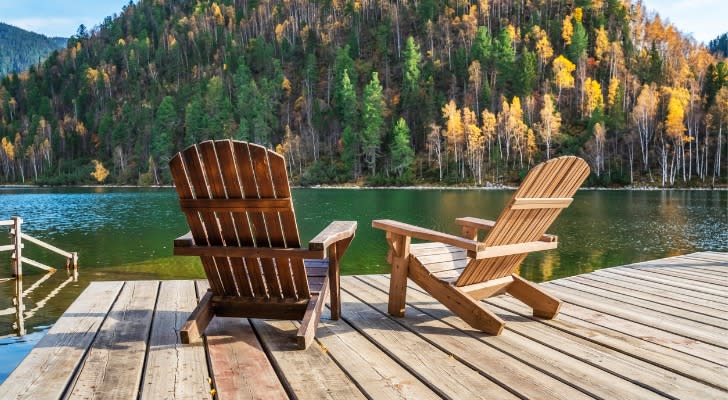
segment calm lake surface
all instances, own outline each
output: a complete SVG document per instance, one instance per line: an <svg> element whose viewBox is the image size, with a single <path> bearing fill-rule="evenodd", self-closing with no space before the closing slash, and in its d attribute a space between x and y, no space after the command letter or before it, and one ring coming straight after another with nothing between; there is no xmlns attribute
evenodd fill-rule
<svg viewBox="0 0 728 400"><path fill-rule="evenodd" d="M25 264L23 278L26 335L18 337L13 305L15 280L1 280L10 277L10 252L0 253L0 383L5 378L85 287L93 280L115 280L197 278L204 276L197 258L172 256L171 241L188 230L173 189L99 188L28 189L0 188L0 221L19 214L24 220L22 231L63 249L79 253L79 275L76 280L65 272L63 258L27 244L22 255L59 268L55 274L48 276L38 269ZM564 211L549 232L559 236L560 249L529 255L519 272L528 279L538 282L584 273L603 268L698 251L728 251L728 191L634 191L580 190L570 208ZM387 273L385 233L370 228L371 219L388 218L456 234L455 218L465 216L495 219L511 194L510 190L324 189L293 189L294 202L303 243L314 236L332 220L357 220L359 224L356 238L343 261L343 274ZM2 230L0 245L10 244L10 238Z"/></svg>

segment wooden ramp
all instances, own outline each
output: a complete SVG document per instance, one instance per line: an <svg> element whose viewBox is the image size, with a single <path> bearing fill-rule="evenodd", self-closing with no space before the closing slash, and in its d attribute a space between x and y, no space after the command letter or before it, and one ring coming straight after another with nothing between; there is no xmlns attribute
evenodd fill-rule
<svg viewBox="0 0 728 400"><path fill-rule="evenodd" d="M177 332L206 286L198 281L163 281L92 282L0 388L0 399L112 398L129 399L190 398L251 399L256 398L345 399L368 398L454 399L561 398L622 398L639 399L664 398L727 399L728 390L728 253L706 252L601 270L542 284L566 303L555 321L535 320L529 316L530 309L512 298L502 296L487 300L490 309L507 322L502 336L490 336L474 330L425 293L413 286L408 291L405 318L391 318L387 313L388 275L347 276L342 278L342 319L336 322L325 319L319 325L316 342L305 351L296 350L296 322L214 318L203 344L180 345Z"/></svg>

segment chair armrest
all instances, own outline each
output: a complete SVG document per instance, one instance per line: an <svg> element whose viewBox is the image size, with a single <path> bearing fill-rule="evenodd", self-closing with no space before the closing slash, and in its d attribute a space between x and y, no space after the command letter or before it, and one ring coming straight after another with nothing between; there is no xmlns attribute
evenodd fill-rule
<svg viewBox="0 0 728 400"><path fill-rule="evenodd" d="M391 220L372 220L372 227L403 236L424 240L440 242L458 247L474 253L484 250L487 247L481 242L460 237L412 225Z"/></svg>
<svg viewBox="0 0 728 400"><path fill-rule="evenodd" d="M357 221L334 221L309 242L309 250L318 251L324 251L331 245L342 240L353 237L357 227Z"/></svg>
<svg viewBox="0 0 728 400"><path fill-rule="evenodd" d="M472 217L463 217L461 218L456 218L456 224L462 226L466 227L470 227L480 229L487 229L491 228L495 225L495 221L488 220Z"/></svg>
<svg viewBox="0 0 728 400"><path fill-rule="evenodd" d="M489 229L495 226L495 221L488 220L472 217L465 217L456 219L456 224L462 226L463 228L480 229ZM543 242L557 242L557 236L549 234L544 234L537 240Z"/></svg>
<svg viewBox="0 0 728 400"><path fill-rule="evenodd" d="M478 231L492 228L495 224L495 221L486 220L472 217L465 217L461 218L456 218L456 224L461 226L461 236L464 238L474 240L478 240Z"/></svg>
<svg viewBox="0 0 728 400"><path fill-rule="evenodd" d="M191 231L190 231L185 234L175 239L174 240L174 247L192 247L194 244L194 240Z"/></svg>

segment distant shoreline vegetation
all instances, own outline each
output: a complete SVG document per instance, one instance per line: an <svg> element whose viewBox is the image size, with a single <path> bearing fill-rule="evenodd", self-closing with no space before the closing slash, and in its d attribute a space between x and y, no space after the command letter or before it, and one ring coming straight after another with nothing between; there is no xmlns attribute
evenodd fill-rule
<svg viewBox="0 0 728 400"><path fill-rule="evenodd" d="M641 4L615 0L520 2L425 0L414 2L293 2L225 0L208 2L139 0L89 30L82 24L63 50L52 53L46 60L0 79L0 183L31 182L46 185L74 185L96 183L145 186L171 183L166 165L173 153L199 141L228 138L250 141L276 150L286 158L293 182L302 186L355 184L368 187L426 185L461 186L516 185L530 167L561 154L585 157L592 170L587 186L728 187L728 65L723 57L680 33L674 26L647 12Z"/></svg>

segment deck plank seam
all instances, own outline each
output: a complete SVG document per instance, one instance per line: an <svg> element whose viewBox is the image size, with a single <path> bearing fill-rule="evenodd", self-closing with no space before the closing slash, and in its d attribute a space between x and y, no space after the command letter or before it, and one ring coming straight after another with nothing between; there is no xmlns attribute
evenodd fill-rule
<svg viewBox="0 0 728 400"><path fill-rule="evenodd" d="M583 357L564 351L564 349L557 346L553 346L546 342L512 329L506 323L505 327L508 331L533 341L573 359L580 361L618 378L632 383L638 386L651 391L657 395L672 399L679 399L653 386L638 380L633 379L625 375L609 369L598 363L593 362ZM548 370L497 347L483 340L470 332L460 331L466 334L512 358L517 360L545 374L594 398L600 398L600 396L590 392L584 388L578 386L570 381L555 374L550 373ZM628 353L618 350L565 330L560 330L571 336L582 339L601 347L607 348L629 358L640 359ZM529 315L522 314L516 311L486 301L487 304L529 319L535 322L540 323L548 327L555 328L555 327ZM430 295L428 293L419 288L408 285L408 289L417 291L426 295ZM436 318L436 317L422 309L410 304L410 306L429 316ZM659 368L666 369L660 365L652 363L647 363ZM691 380L692 377L681 375ZM442 321L442 322L452 326L452 325Z"/></svg>
<svg viewBox="0 0 728 400"><path fill-rule="evenodd" d="M509 308L499 304L491 303L487 304L521 316L542 324L565 333L569 335L586 341L615 352L627 357L649 364L653 366L724 392L728 393L728 389L715 385L710 382L685 373L675 368L656 362L649 358L630 353L617 347L593 339L588 336L584 335L562 328L555 324L550 324L545 321ZM517 333L532 340L559 351L572 357L578 359L603 370L598 364L593 364L589 361L580 357L563 352L560 348L551 346L547 343L533 337L518 332ZM621 375L606 371L621 378L632 382L664 396L671 397L670 395L652 389L650 385L635 381ZM622 334L622 332L614 331ZM656 345L660 344L652 343Z"/></svg>
<svg viewBox="0 0 728 400"><path fill-rule="evenodd" d="M535 364L528 362L520 357L485 341L470 332L464 331L448 322L444 321L422 309L407 302L408 306L466 335L475 339L493 349L556 380L569 386L593 398L599 398L601 397L584 389L567 380L549 372L549 371ZM528 399L528 397L515 391L497 378L489 375L479 367L473 365L456 354L452 354L436 343L428 339L422 335L412 330L396 318L392 318L385 314L385 315L432 345L445 353L450 355L465 365L473 369L493 382L519 397ZM355 276L355 278L375 289L386 294L383 290ZM430 295L419 289L408 285L408 290L416 290L421 293ZM388 274L383 277L389 279Z"/></svg>
<svg viewBox="0 0 728 400"><path fill-rule="evenodd" d="M565 302L570 304L603 314L611 315L609 316L647 327L651 329L659 330L673 335L685 338L685 336L671 332L638 322L632 321L625 318L605 313L599 310L595 310L575 303ZM572 318L591 323L605 329L611 330L620 334L644 341L645 339L639 336L633 335L629 333L611 328L602 324L595 322L587 321L577 316L564 311L559 312ZM727 366L701 356L696 355L685 350L678 349L656 342L650 342L650 343L661 346L672 351L676 351L684 354L698 358L706 362L712 363L719 366L723 367ZM696 342L707 345L713 345L700 340L698 340L691 338L686 338Z"/></svg>
<svg viewBox="0 0 728 400"><path fill-rule="evenodd" d="M671 331L666 328L652 325L646 323L624 315L618 315L611 312L570 301L562 300L566 303L593 311L599 313L627 321L657 330L688 339L705 344L706 345L717 347L723 349L728 349L728 344L717 344L712 342L708 342L702 339L690 336L684 333L675 332ZM567 311L563 310L560 313L579 319L579 317L571 314ZM631 310L630 313L634 313Z"/></svg>
<svg viewBox="0 0 728 400"><path fill-rule="evenodd" d="M247 318L252 331L263 349L266 357L270 363L277 377L288 397L288 399L297 399L297 397L290 382L286 377L282 367L277 362L273 356L272 351L268 343L263 338L256 325L252 322L250 318Z"/></svg>
<svg viewBox="0 0 728 400"><path fill-rule="evenodd" d="M214 373L213 366L208 344L207 335L202 334L200 339L202 340L206 363L207 363L208 376L210 387L210 391L213 398L216 399L218 398L217 393L217 389L216 378ZM198 303L203 295L200 288L199 281L195 280L194 282L195 296Z"/></svg>
<svg viewBox="0 0 728 400"><path fill-rule="evenodd" d="M153 327L159 299L161 290L161 281L156 281L157 283L156 294L149 325L147 333L147 337L141 372L141 378L139 384L140 385L137 389L137 399L140 400L143 392L144 386L144 378L146 374L148 360L150 353L151 340Z"/></svg>
<svg viewBox="0 0 728 400"><path fill-rule="evenodd" d="M321 347L323 351L332 361L350 380L364 396L368 399L372 400L373 398L368 392L363 385L359 383L359 382L329 350L325 344L321 342L319 338L315 336L315 340L320 347ZM365 335L361 332L354 326L347 321L342 315L340 318L340 320L367 339L371 343L376 346L376 343L373 343L369 337ZM330 303L325 303L326 308L330 310ZM390 354L384 353L388 355Z"/></svg>
<svg viewBox="0 0 728 400"><path fill-rule="evenodd" d="M62 392L61 398L68 398L77 382L80 375L80 372L85 364L90 351L98 336L102 328L109 317L113 308L118 300L122 292L128 284L124 281L115 296L104 316L100 322L92 339L86 348L80 360L75 367L71 375Z"/></svg>
<svg viewBox="0 0 728 400"><path fill-rule="evenodd" d="M667 315L674 318L682 320L690 321L720 329L725 329L725 322L721 325L717 325L717 322L711 323L697 320L663 311L634 303L630 300L635 299L643 301L651 301L634 296L619 293L604 289L584 283L584 285L597 289L600 289L620 296L624 296L626 299L604 296L599 295L589 291L564 285L560 283L554 283L553 285L561 288L565 288L596 296L603 297L612 300L622 302L641 309L650 310L650 311L659 315ZM653 302L662 306L672 308L719 319L723 319L711 315L662 303L658 302ZM594 310L597 311L603 312L600 310Z"/></svg>
<svg viewBox="0 0 728 400"><path fill-rule="evenodd" d="M610 278L610 282L604 282L600 280L594 279L593 276L581 276L580 283L584 280L591 282L595 282L603 284L607 284L615 287L620 288L625 290L634 291L635 289L623 285L630 284L630 282ZM708 305L696 303L681 299L680 302L690 305L698 306L718 311L725 311L725 308L721 308L715 307ZM661 294L645 293L651 296L658 297L662 299L671 299L671 298ZM698 312L704 315L712 316L712 315L700 312ZM695 312L697 311L685 309L686 311ZM657 302L664 305L669 306L668 304ZM723 317L715 317L722 319L728 319ZM673 306L677 308L683 309L684 308ZM660 289L654 288L657 290L664 290ZM632 296L636 298L640 297Z"/></svg>
<svg viewBox="0 0 728 400"><path fill-rule="evenodd" d="M698 266L690 264L678 264L673 265L667 264L669 265L658 265L646 267L635 267L629 269L638 270L651 270L656 271L663 270L676 273L684 274L691 277L706 279L719 280L724 280L728 277L728 273L718 270L713 270L707 265L702 265ZM714 267L720 269L724 269L728 268L728 265L722 266L715 265Z"/></svg>
<svg viewBox="0 0 728 400"><path fill-rule="evenodd" d="M626 269L652 275L665 276L669 276L676 279L703 289L718 290L722 287L717 284L696 279L683 275L678 271L672 270L665 268L661 271L656 267L628 268L618 267L614 269Z"/></svg>
<svg viewBox="0 0 728 400"><path fill-rule="evenodd" d="M605 272L612 274L619 274L636 279L648 280L648 281L661 284L667 286L693 291L697 294L716 296L724 296L724 293L721 293L717 290L713 289L676 281L677 280L667 280L657 274L643 274L635 273L635 271L642 272L647 272L634 269L623 269L616 267L614 268L610 268L609 271L601 270L594 273L600 273Z"/></svg>
<svg viewBox="0 0 728 400"><path fill-rule="evenodd" d="M704 285L710 285L718 288L722 287L720 280L716 281L716 278L710 278L695 274L689 271L685 271L678 268L674 268L661 266L652 267L632 268L635 270L665 275L666 276L671 276L682 280L695 282Z"/></svg>
<svg viewBox="0 0 728 400"><path fill-rule="evenodd" d="M702 261L715 262L728 265L728 257L724 260L717 259L719 260L709 258L702 255L704 253L694 253L683 256L684 257L690 259ZM715 254L719 254L721 253L717 253ZM721 258L723 257L719 257L717 258Z"/></svg>
<svg viewBox="0 0 728 400"><path fill-rule="evenodd" d="M616 346L589 338L589 336L570 331L567 329L556 324L549 323L548 321L536 318L529 314L525 314L498 304L486 301L488 305L508 311L567 334L587 341L621 354L644 362L694 381L728 393L726 389L716 385L710 382L691 375L686 374L678 369L656 362L648 357L643 357L636 354L630 353ZM600 324L591 321L590 323L601 327L607 330L642 341L645 341L641 337L618 331ZM710 363L720 366L719 364L715 363L710 360L706 360L701 357L668 347L659 343L647 342L673 351L677 351ZM582 320L579 317L568 315L573 318ZM510 296L506 297L516 300Z"/></svg>
<svg viewBox="0 0 728 400"><path fill-rule="evenodd" d="M634 280L638 280L639 278L633 276L625 275L605 269L593 272L592 274L612 280L628 283L635 283ZM692 290L681 286L672 285L665 283L652 280L642 279L639 284L647 285L652 288L663 290L682 290L687 291ZM692 296L702 300L709 301L714 303L728 306L728 298L724 300L717 295L712 293L694 292Z"/></svg>
<svg viewBox="0 0 728 400"><path fill-rule="evenodd" d="M413 368L406 363L402 361L389 349L381 344L349 320L343 312L340 320L346 321L345 322L391 359L427 387L443 399L451 398L439 388L428 380ZM343 287L341 289L351 295L376 312L381 314L390 319L392 318L376 309L369 304L363 301L358 297ZM518 394L514 393L506 388L510 392L520 398L525 400L526 398ZM410 332L412 332L405 325L403 328ZM449 355L448 351L444 353ZM438 350L443 351L439 347ZM393 320L400 325L396 320Z"/></svg>

